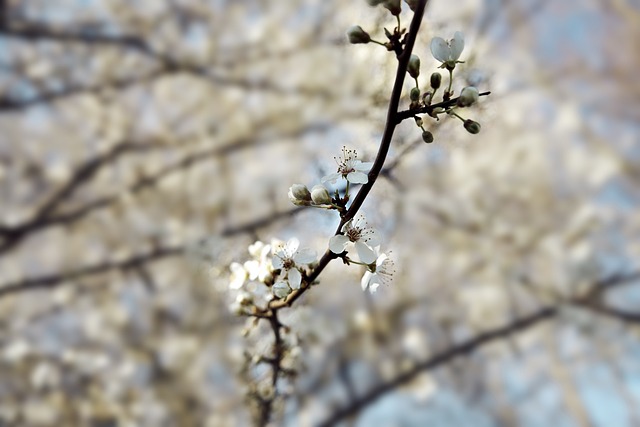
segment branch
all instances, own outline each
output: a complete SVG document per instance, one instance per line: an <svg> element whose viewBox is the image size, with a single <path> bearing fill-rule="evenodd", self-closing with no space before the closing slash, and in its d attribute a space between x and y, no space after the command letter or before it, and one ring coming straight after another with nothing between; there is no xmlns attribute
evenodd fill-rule
<svg viewBox="0 0 640 427"><path fill-rule="evenodd" d="M379 149L373 165L368 175L368 182L362 186L349 208L341 220L334 235L341 233L343 225L355 216L361 207L372 188L384 165L392 140L395 129L398 123L398 109L408 65L425 9L428 0L418 1L411 23L404 50L398 57L398 66L387 114L385 127ZM290 307L312 284L332 260L339 256L327 249L314 270L306 277L305 284L299 289L292 291L285 300L272 300L269 304L270 310L276 310L286 307Z"/></svg>
<svg viewBox="0 0 640 427"><path fill-rule="evenodd" d="M317 426L326 427L333 425L342 420L357 413L374 402L383 395L414 379L417 375L445 364L458 357L466 355L483 346L498 340L526 330L544 321L552 319L560 313L562 302L556 306L547 306L527 316L517 319L509 324L480 334L473 338L454 346L419 363L413 368L391 380L375 387L344 408L338 410ZM640 271L627 274L620 274L614 275L595 284L585 296L569 300L569 304L583 305L587 304L595 297L618 286L631 283L640 279ZM637 317L634 313L631 317L631 321L637 321ZM613 311L607 309L608 315ZM615 314L621 313L614 309Z"/></svg>
<svg viewBox="0 0 640 427"><path fill-rule="evenodd" d="M337 411L324 421L317 427L329 427L350 416L354 415L367 406L371 404L383 395L414 379L418 374L445 364L456 358L470 353L482 346L497 340L525 330L543 321L551 319L558 314L558 309L554 307L546 307L528 316L516 320L510 324L481 334L432 357L418 364L410 370L387 382L381 384L357 399L348 406Z"/></svg>
<svg viewBox="0 0 640 427"><path fill-rule="evenodd" d="M117 269L122 270L132 269L140 267L149 262L178 255L183 253L186 248L182 246L177 246L173 247L161 247L153 250L145 254L138 254L124 260L118 261L113 260L68 271L14 282L10 282L0 286L0 298L23 291L41 289L52 288L56 287L65 282L79 279Z"/></svg>

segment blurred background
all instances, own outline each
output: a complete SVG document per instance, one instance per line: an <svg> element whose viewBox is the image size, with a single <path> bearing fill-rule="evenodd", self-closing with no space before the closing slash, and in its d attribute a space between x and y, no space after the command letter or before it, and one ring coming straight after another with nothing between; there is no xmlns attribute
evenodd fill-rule
<svg viewBox="0 0 640 427"><path fill-rule="evenodd" d="M378 45L348 45L344 33L356 23L380 41L396 21L382 8L370 8L365 1L311 0L2 0L0 8L0 426L255 426L256 405L249 393L269 376L249 360L269 351L272 339L262 323L233 315L229 307L236 295L229 288L229 263L246 261L251 242L296 237L322 254L339 220L333 212L293 207L286 196L291 183L312 186L333 169L342 145L357 149L361 159L372 162L381 137L396 64L394 56ZM640 2L633 0L431 0L414 51L422 60L421 86L438 65L429 52L430 38L464 31L466 43L454 84L456 92L470 83L492 94L461 114L482 123L482 132L472 136L453 118L426 122L436 141L427 146L411 119L398 126L384 173L361 210L384 237L383 250L391 252L396 272L392 283L371 296L360 289L361 268L332 262L318 285L281 316L297 349L286 363L297 373L281 383L271 425L313 426L410 368L484 332L551 306L553 316L526 329L506 335L416 376L364 406L344 426L640 426L640 85L636 74L640 66ZM402 25L410 23L411 11L403 4ZM408 77L401 109L408 108ZM574 303L585 295L594 296L583 304Z"/></svg>

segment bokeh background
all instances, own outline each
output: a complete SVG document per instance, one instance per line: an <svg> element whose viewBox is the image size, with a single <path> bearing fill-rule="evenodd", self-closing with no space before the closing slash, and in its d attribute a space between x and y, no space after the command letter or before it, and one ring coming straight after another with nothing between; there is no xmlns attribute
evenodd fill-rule
<svg viewBox="0 0 640 427"><path fill-rule="evenodd" d="M381 135L397 60L378 45L347 45L344 33L357 23L378 39L395 23L383 8L370 8L365 1L311 0L266 1L256 0L3 0L0 9L0 426L254 426L257 412L250 394L269 374L251 363L253 356L268 353L272 338L262 324L233 315L229 307L236 295L229 288L229 263L246 260L251 242L294 237L322 254L338 221L333 212L293 207L286 196L291 183L315 184L336 166L333 160L343 145L357 149L362 159L373 160ZM370 223L384 234L383 249L392 253L396 268L394 281L371 296L360 291L361 268L333 262L321 277L321 283L281 315L296 348L287 362L298 374L281 383L272 425L312 426L410 368L490 329L507 325L543 307L554 307L552 319L494 340L392 388L361 410L345 426L640 426L640 125L640 50L640 2L633 0L430 0L414 52L422 58L422 86L438 65L428 50L430 38L464 31L466 44L453 88L472 84L493 94L462 114L481 123L481 134L470 135L455 118L428 122L436 141L428 146L411 120L398 126L385 171L362 208ZM596 288L611 284L583 305L574 302ZM405 4L401 22L407 25L412 16ZM401 108L408 107L409 79Z"/></svg>

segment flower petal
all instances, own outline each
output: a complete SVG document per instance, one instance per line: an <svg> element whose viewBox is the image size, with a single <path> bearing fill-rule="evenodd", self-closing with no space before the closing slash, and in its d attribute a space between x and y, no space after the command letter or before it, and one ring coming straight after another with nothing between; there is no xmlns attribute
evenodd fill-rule
<svg viewBox="0 0 640 427"><path fill-rule="evenodd" d="M323 184L328 182L330 183L334 183L343 176L339 173L333 173L325 176L321 179L321 181Z"/></svg>
<svg viewBox="0 0 640 427"><path fill-rule="evenodd" d="M287 275L289 283L292 289L299 289L300 287L302 277L300 272L295 268L293 268L289 270Z"/></svg>
<svg viewBox="0 0 640 427"><path fill-rule="evenodd" d="M347 175L347 180L352 183L355 184L366 184L368 181L368 175L362 172L356 171L352 172Z"/></svg>
<svg viewBox="0 0 640 427"><path fill-rule="evenodd" d="M260 267L260 263L258 261L254 260L249 260L251 261L246 261L244 264L244 268L248 273L250 280L255 280L258 276L259 271Z"/></svg>
<svg viewBox="0 0 640 427"><path fill-rule="evenodd" d="M388 258L388 256L384 253L381 253L376 261L376 267L381 267L383 264Z"/></svg>
<svg viewBox="0 0 640 427"><path fill-rule="evenodd" d="M371 228L369 228L367 233L366 236L366 242L369 246L374 247L380 245L382 241L382 238L380 234L375 229Z"/></svg>
<svg viewBox="0 0 640 427"><path fill-rule="evenodd" d="M369 285L371 279L373 275L374 274L369 271L366 271L363 276L361 280L361 286L363 291L365 291Z"/></svg>
<svg viewBox="0 0 640 427"><path fill-rule="evenodd" d="M276 297L281 298L285 298L291 291L288 285L285 281L278 281L273 285L272 290L272 291Z"/></svg>
<svg viewBox="0 0 640 427"><path fill-rule="evenodd" d="M377 289L380 285L380 283L376 281L372 281L369 286L369 292L371 293L375 293Z"/></svg>
<svg viewBox="0 0 640 427"><path fill-rule="evenodd" d="M286 246L285 252L288 257L292 257L298 249L300 243L298 239L294 237L287 241Z"/></svg>
<svg viewBox="0 0 640 427"><path fill-rule="evenodd" d="M355 245L360 261L367 264L370 264L376 261L376 257L375 253L372 248L360 241L356 241Z"/></svg>
<svg viewBox="0 0 640 427"><path fill-rule="evenodd" d="M308 264L312 262L316 259L316 255L315 251L309 248L302 248L295 253L293 259L298 264Z"/></svg>
<svg viewBox="0 0 640 427"><path fill-rule="evenodd" d="M440 37L436 37L432 39L430 47L431 48L431 52L435 59L442 62L446 62L448 60L450 51L449 47L446 41Z"/></svg>
<svg viewBox="0 0 640 427"><path fill-rule="evenodd" d="M342 235L335 235L330 239L329 246L330 250L334 253L339 254L343 252L349 240L346 236Z"/></svg>
<svg viewBox="0 0 640 427"><path fill-rule="evenodd" d="M272 259L272 264L275 270L276 269L281 269L283 266L284 265L283 260L280 255L275 255Z"/></svg>
<svg viewBox="0 0 640 427"><path fill-rule="evenodd" d="M455 61L459 58L464 48L464 36L462 32L458 31L454 34L454 38L450 42L450 60Z"/></svg>
<svg viewBox="0 0 640 427"><path fill-rule="evenodd" d="M373 162L360 162L360 163L354 166L354 169L358 171L367 172L373 167Z"/></svg>

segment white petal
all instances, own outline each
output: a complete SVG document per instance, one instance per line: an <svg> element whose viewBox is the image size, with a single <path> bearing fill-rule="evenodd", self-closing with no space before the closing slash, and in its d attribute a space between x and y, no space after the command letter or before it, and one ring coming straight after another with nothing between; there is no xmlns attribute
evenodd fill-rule
<svg viewBox="0 0 640 427"><path fill-rule="evenodd" d="M336 183L335 182L342 177L342 175L338 173L334 173L327 175L321 179L321 181L323 184L328 182L332 183Z"/></svg>
<svg viewBox="0 0 640 427"><path fill-rule="evenodd" d="M273 285L272 290L272 291L276 297L281 298L285 298L290 292L291 291L287 283L283 281L278 281Z"/></svg>
<svg viewBox="0 0 640 427"><path fill-rule="evenodd" d="M352 227L355 228L365 228L366 224L366 218L363 213L359 213L352 221Z"/></svg>
<svg viewBox="0 0 640 427"><path fill-rule="evenodd" d="M448 45L446 41L440 37L436 37L432 39L430 47L432 54L434 58L442 62L447 61L449 56L450 50Z"/></svg>
<svg viewBox="0 0 640 427"><path fill-rule="evenodd" d="M366 237L366 242L369 246L374 247L380 245L382 240L381 235L375 229L371 228L369 228Z"/></svg>
<svg viewBox="0 0 640 427"><path fill-rule="evenodd" d="M371 248L361 241L356 241L355 245L360 261L367 264L370 264L376 261L376 257L375 253L372 248Z"/></svg>
<svg viewBox="0 0 640 427"><path fill-rule="evenodd" d="M372 275L373 275L370 271L366 271L363 276L361 280L361 286L363 291L365 291L369 285Z"/></svg>
<svg viewBox="0 0 640 427"><path fill-rule="evenodd" d="M364 171L368 172L373 166L373 162L362 162L354 166L354 168L358 171Z"/></svg>
<svg viewBox="0 0 640 427"><path fill-rule="evenodd" d="M362 172L356 171L352 172L347 175L347 180L352 183L355 184L366 184L368 181L368 175Z"/></svg>
<svg viewBox="0 0 640 427"><path fill-rule="evenodd" d="M275 269L281 269L283 266L283 260L280 256L276 255L277 256L274 256L272 260L272 264Z"/></svg>
<svg viewBox="0 0 640 427"><path fill-rule="evenodd" d="M329 246L330 250L334 253L339 254L343 252L349 240L346 236L342 235L335 235L330 239Z"/></svg>
<svg viewBox="0 0 640 427"><path fill-rule="evenodd" d="M255 258L258 258L261 252L265 246L263 242L259 241L256 241L256 242L249 246L248 249L249 253Z"/></svg>
<svg viewBox="0 0 640 427"><path fill-rule="evenodd" d="M294 237L290 239L289 239L286 245L286 247L285 251L288 257L291 257L298 249L300 244L298 239Z"/></svg>
<svg viewBox="0 0 640 427"><path fill-rule="evenodd" d="M288 270L288 277L289 285L290 285L292 289L299 289L300 287L302 277L300 272L295 268L291 268L293 269Z"/></svg>
<svg viewBox="0 0 640 427"><path fill-rule="evenodd" d="M250 280L255 280L258 276L260 265L259 261L252 260L244 263L244 269L248 272Z"/></svg>
<svg viewBox="0 0 640 427"><path fill-rule="evenodd" d="M380 284L381 283L372 281L369 286L369 292L371 293L375 293L377 289L380 285Z"/></svg>
<svg viewBox="0 0 640 427"><path fill-rule="evenodd" d="M296 252L296 253L293 258L296 263L299 264L308 264L312 262L316 259L316 255L315 251L309 248L303 248Z"/></svg>
<svg viewBox="0 0 640 427"><path fill-rule="evenodd" d="M457 31L454 36L450 43L451 48L450 49L450 60L456 61L460 56L464 48L464 37L463 32Z"/></svg>
<svg viewBox="0 0 640 427"><path fill-rule="evenodd" d="M376 267L381 267L383 264L388 258L389 257L385 254L383 253L381 254L380 254L376 262Z"/></svg>

